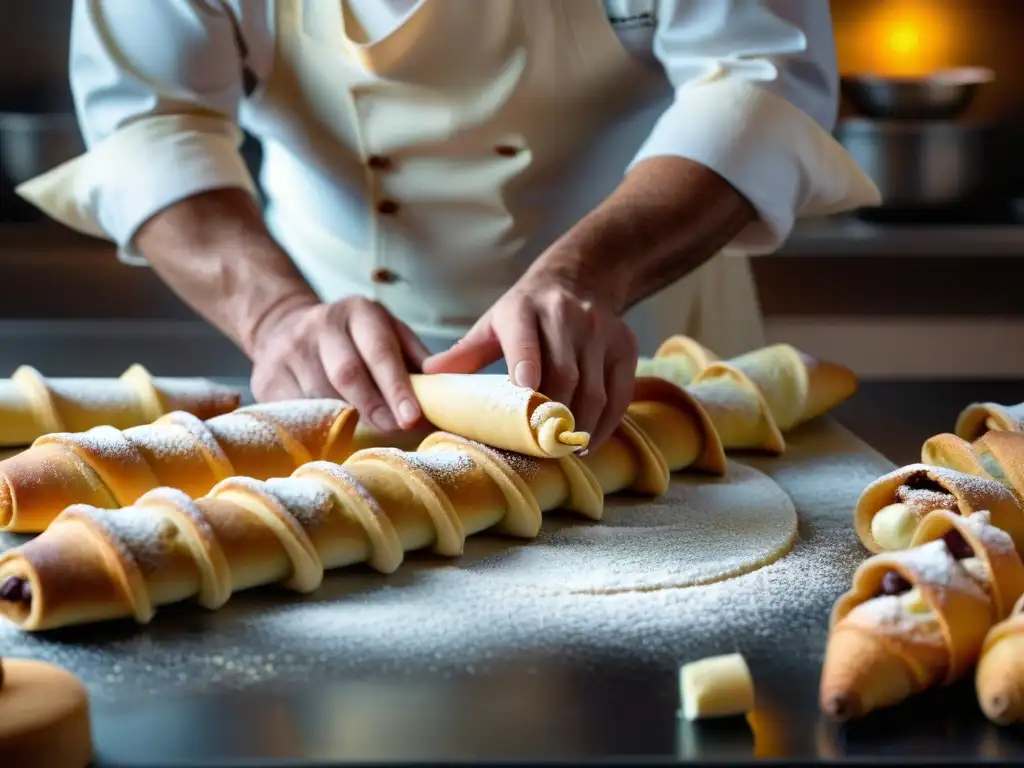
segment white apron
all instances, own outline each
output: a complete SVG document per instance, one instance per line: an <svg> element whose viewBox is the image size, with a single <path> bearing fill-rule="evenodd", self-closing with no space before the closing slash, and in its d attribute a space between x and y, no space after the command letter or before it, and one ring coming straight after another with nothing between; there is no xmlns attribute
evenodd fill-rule
<svg viewBox="0 0 1024 768"><path fill-rule="evenodd" d="M564 173L588 166L587 157L600 166L599 178L608 179L608 162L624 169L637 147L616 139L637 135L636 120L654 123L673 95L664 73L633 58L614 34L602 0L425 0L389 35L367 43L345 3L278 0L276 25L277 54L272 76L246 107L270 116L260 128L265 140L265 187L280 190L302 182L303 169L276 148L277 137L317 158L339 187L365 186L367 215L373 222L371 242L355 244L331 228L331 199L314 211L290 205L287 193L273 196L268 211L269 226L319 295L327 301L357 292L379 300L412 326L435 351L459 337L560 233L552 227L582 216L610 190L596 190L585 173ZM720 255L692 275L631 310L626 317L644 353L651 353L667 335L687 332L724 356L762 345L764 340L756 293L746 258Z"/></svg>

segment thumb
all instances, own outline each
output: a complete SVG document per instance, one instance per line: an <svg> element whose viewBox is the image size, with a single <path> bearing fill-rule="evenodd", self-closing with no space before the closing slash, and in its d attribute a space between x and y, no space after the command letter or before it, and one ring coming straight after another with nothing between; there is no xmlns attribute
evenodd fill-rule
<svg viewBox="0 0 1024 768"><path fill-rule="evenodd" d="M423 361L422 369L425 374L444 373L474 373L502 358L502 350L499 341L492 328L489 318L485 316L461 339L447 350L431 356Z"/></svg>

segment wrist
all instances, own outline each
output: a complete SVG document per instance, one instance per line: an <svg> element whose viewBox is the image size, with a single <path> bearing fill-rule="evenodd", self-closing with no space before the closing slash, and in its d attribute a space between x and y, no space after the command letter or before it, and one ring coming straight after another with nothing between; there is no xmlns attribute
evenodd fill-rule
<svg viewBox="0 0 1024 768"><path fill-rule="evenodd" d="M265 304L261 311L249 312L244 309L238 314L241 327L236 335L245 353L251 360L261 355L268 347L272 339L295 324L303 314L321 303L311 292L298 291L284 294Z"/></svg>
<svg viewBox="0 0 1024 768"><path fill-rule="evenodd" d="M610 259L596 249L584 249L565 244L551 249L535 262L530 271L541 284L559 284L574 295L594 301L617 315L622 314L628 307L631 282L628 266L623 264L621 259Z"/></svg>

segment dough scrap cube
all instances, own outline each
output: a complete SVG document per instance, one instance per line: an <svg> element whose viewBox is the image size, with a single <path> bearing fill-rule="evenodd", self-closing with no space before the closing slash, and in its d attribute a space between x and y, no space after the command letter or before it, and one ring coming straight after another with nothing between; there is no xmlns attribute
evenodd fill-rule
<svg viewBox="0 0 1024 768"><path fill-rule="evenodd" d="M710 657L686 664L680 670L681 711L686 720L735 716L745 714L753 709L755 700L753 681L746 661L740 653Z"/></svg>

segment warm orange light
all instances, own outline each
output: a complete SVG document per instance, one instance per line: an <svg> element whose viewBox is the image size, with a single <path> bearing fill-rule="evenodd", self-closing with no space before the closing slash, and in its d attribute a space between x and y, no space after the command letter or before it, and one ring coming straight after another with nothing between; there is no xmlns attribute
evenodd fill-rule
<svg viewBox="0 0 1024 768"><path fill-rule="evenodd" d="M862 3L855 40L848 40L842 51L841 63L846 70L894 76L912 76L924 74L953 65L957 25L956 13L945 3L936 3L930 0L857 0Z"/></svg>
<svg viewBox="0 0 1024 768"><path fill-rule="evenodd" d="M909 24L901 24L890 29L888 43L892 52L902 55L910 55L919 51L921 43L921 36L918 28Z"/></svg>

